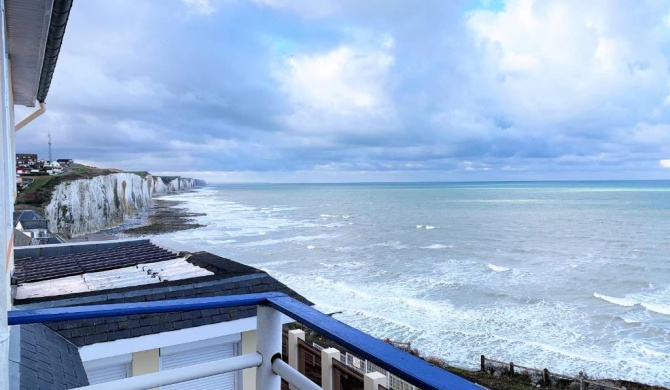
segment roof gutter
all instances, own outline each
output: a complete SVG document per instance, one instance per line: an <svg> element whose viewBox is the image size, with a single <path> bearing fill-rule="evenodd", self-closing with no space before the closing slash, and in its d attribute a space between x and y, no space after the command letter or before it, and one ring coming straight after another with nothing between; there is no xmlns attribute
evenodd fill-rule
<svg viewBox="0 0 670 390"><path fill-rule="evenodd" d="M27 116L22 120L15 125L15 132L17 132L22 128L44 113L46 110L46 105L44 102L40 102L38 108Z"/></svg>
<svg viewBox="0 0 670 390"><path fill-rule="evenodd" d="M72 6L73 0L54 0L46 46L42 68L37 95L37 100L41 105L45 102L50 86L60 51L67 23Z"/></svg>

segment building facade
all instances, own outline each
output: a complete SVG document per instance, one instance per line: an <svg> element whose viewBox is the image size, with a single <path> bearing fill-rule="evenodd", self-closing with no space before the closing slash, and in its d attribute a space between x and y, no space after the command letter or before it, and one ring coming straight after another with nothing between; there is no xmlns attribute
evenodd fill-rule
<svg viewBox="0 0 670 390"><path fill-rule="evenodd" d="M16 154L16 165L19 166L31 166L37 164L38 159L38 155L36 154Z"/></svg>

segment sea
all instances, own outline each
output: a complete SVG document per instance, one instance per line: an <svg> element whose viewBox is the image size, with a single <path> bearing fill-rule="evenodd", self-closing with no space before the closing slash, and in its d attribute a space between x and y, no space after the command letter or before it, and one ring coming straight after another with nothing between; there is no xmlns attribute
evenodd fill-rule
<svg viewBox="0 0 670 390"><path fill-rule="evenodd" d="M665 386L670 386L670 181L598 181L580 182L383 183L379 184L240 184L212 185L168 198L185 202L179 206L207 215L197 218L205 227L165 235L172 239L264 270L311 301L320 310L371 335L409 343L424 355L439 357L458 367L478 368L480 355L573 376L582 371L591 377L624 379Z"/></svg>

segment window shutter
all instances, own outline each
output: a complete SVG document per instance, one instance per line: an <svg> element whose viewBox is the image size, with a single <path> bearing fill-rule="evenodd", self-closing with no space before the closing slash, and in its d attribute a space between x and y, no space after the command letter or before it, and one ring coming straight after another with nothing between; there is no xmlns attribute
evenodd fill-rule
<svg viewBox="0 0 670 390"><path fill-rule="evenodd" d="M235 356L235 343L228 343L226 344L217 344L208 346L196 347L189 349L171 352L166 352L166 349L161 349L161 370L166 370L176 368L228 358ZM162 390L188 390L195 389L202 390L227 389L234 390L236 382L236 372L222 374L161 387Z"/></svg>

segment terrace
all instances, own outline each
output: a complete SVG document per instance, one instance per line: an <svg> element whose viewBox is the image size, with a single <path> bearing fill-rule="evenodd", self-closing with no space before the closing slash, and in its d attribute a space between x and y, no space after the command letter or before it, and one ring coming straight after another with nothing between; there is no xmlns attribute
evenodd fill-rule
<svg viewBox="0 0 670 390"><path fill-rule="evenodd" d="M134 315L180 312L198 310L232 308L253 305L257 310L257 330L258 334L255 352L248 353L220 360L152 373L83 387L79 389L145 389L169 385L230 372L255 369L255 382L248 387L260 389L280 389L282 379L296 389L332 389L332 374L325 373L323 387L310 380L296 369L295 365L288 364L282 360L282 325L286 316L327 337L402 379L422 389L481 389L481 387L436 367L334 319L283 293L267 292L266 293L157 301L80 306L27 310L15 310L8 312L9 325L28 324ZM364 390L386 389L385 376L368 374L365 378Z"/></svg>

